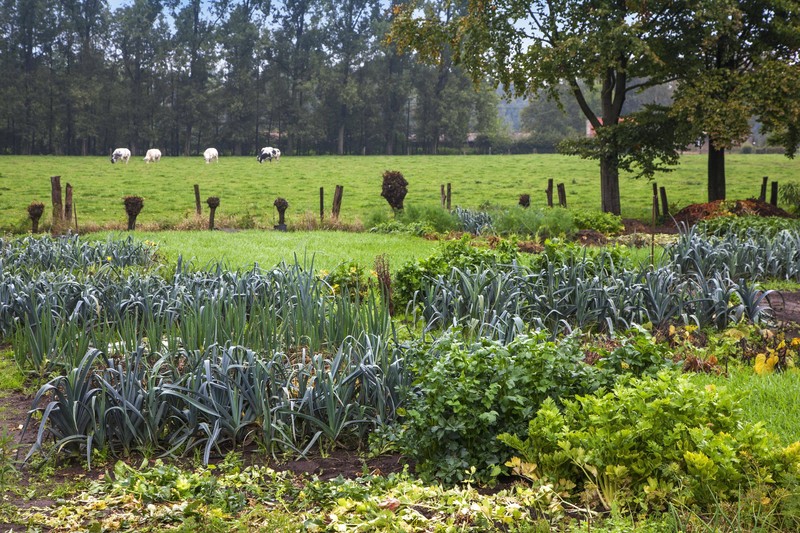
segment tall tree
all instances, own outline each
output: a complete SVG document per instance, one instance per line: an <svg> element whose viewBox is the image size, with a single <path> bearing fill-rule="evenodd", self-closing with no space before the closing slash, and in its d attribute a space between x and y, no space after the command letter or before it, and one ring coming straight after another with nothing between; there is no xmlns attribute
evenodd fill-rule
<svg viewBox="0 0 800 533"><path fill-rule="evenodd" d="M755 117L770 131L785 133L777 138L791 156L798 146L797 127L800 116L797 111L800 93L800 3L796 0L747 0L741 1L709 0L699 4L691 17L693 46L671 66L679 76L680 82L675 98L675 116L693 126L697 134L708 136L708 201L726 198L725 151L745 139L751 134L751 119Z"/></svg>
<svg viewBox="0 0 800 533"><path fill-rule="evenodd" d="M197 135L194 151L199 152L202 146L201 141L212 139L207 130L205 139L196 130L197 126L210 128L214 121L210 114L209 102L213 85L212 68L215 60L214 53L214 26L208 16L202 0L168 0L175 26L173 63L177 73L177 79L174 85L174 98L176 125L175 139L180 138L180 130L183 130L183 153L188 156L192 151L192 143Z"/></svg>
<svg viewBox="0 0 800 533"><path fill-rule="evenodd" d="M164 69L166 58L166 44L169 38L167 27L162 15L163 6L159 0L135 0L131 5L122 7L115 12L112 32L120 66L119 71L126 82L126 93L124 113L121 117L127 127L122 141L136 153L140 147L148 148L157 144L164 140L163 135L156 127L156 118L162 110L160 104L163 88L159 83L161 78L166 76Z"/></svg>
<svg viewBox="0 0 800 533"><path fill-rule="evenodd" d="M620 145L620 140L628 137L617 135L616 129L623 114L626 97L630 92L662 83L668 76L648 44L671 23L670 12L682 6L669 1L631 2L620 0L596 0L589 2L574 0L495 1L469 0L465 13L449 19L440 17L429 8L418 18L415 4L397 8L397 16L390 39L415 50L424 58L442 65L449 61L448 53L477 81L488 77L501 83L507 95L521 97L543 91L556 101L561 98L558 89L562 80L566 82L583 113L597 132L594 149L581 152L600 159L601 209L620 214L619 168L632 147ZM599 85L600 102L596 109L591 106L580 81L588 87ZM657 156L675 154L674 143L645 152Z"/></svg>
<svg viewBox="0 0 800 533"><path fill-rule="evenodd" d="M354 70L364 62L370 49L370 40L376 38L371 30L374 20L378 18L379 6L378 0L327 0L324 11L325 15L324 27L325 37L325 45L328 50L328 56L334 75L333 93L338 101L336 119L337 128L336 135L337 141L336 150L339 155L345 153L345 129L349 114L357 102L358 92L354 77Z"/></svg>
<svg viewBox="0 0 800 533"><path fill-rule="evenodd" d="M261 50L259 46L261 42L259 28L263 25L265 14L269 9L270 0L216 0L214 7L220 20L219 43L222 47L222 58L224 62L222 73L223 80L221 101L226 112L224 119L223 135L227 142L231 144L234 155L240 155L249 148L255 149L259 141L254 136L256 118L252 105L256 98L258 86Z"/></svg>
<svg viewBox="0 0 800 533"><path fill-rule="evenodd" d="M271 45L268 50L268 56L273 77L270 84L285 90L274 92L271 96L270 109L278 114L274 119L279 125L282 121L287 129L286 152L290 154L301 153L305 148L305 144L318 135L319 131L313 119L314 89L314 81L318 76L321 61L322 33L319 24L322 6L320 0L284 0L273 8L273 15L277 26L273 33ZM286 95L280 98L281 93Z"/></svg>

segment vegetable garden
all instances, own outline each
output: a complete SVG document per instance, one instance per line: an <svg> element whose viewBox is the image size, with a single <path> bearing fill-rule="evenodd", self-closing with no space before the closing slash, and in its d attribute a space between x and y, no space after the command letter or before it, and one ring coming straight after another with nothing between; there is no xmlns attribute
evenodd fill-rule
<svg viewBox="0 0 800 533"><path fill-rule="evenodd" d="M732 374L781 376L793 388L799 340L776 324L774 310L783 296L760 285L769 280L800 282L800 230L788 222L772 231L756 231L718 224L686 229L651 264L624 247L586 248L553 239L538 255L524 256L510 239L491 249L474 247L468 238L445 242L430 256L405 263L392 273L379 260L373 273L354 263L328 273L299 262L237 270L164 263L155 245L131 239L90 242L77 237L4 239L0 245L0 334L34 391L17 465L7 437L3 451L3 488L12 487L20 472L70 460L109 474L86 485L78 506L61 505L58 512L3 507L3 519L12 524L65 529L197 529L426 530L627 530L796 530L799 526L800 433L772 433L769 420L755 421L724 381ZM276 471L288 457L327 457L344 449L365 455L398 454L410 465L402 472L385 476L366 470L360 478L325 481Z"/></svg>

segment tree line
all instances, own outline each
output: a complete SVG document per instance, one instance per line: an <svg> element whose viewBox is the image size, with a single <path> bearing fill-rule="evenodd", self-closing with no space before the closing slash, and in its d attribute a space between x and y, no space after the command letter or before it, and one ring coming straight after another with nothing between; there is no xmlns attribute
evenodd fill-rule
<svg viewBox="0 0 800 533"><path fill-rule="evenodd" d="M403 48L416 51L420 58L437 65L452 59L476 80L489 78L498 81L507 95L521 98L542 94L562 105L577 107L594 130L594 136L561 144L561 151L599 160L602 210L620 214L619 174L622 169L648 177L677 163L681 149L700 137L708 144L708 201L725 198L725 151L749 137L753 118L792 157L800 144L800 0L589 0L467 0L448 2L449 10L442 12L434 1L418 0L395 6L391 39ZM645 89L672 86L674 90L668 104L651 104L631 113L629 100Z"/></svg>
<svg viewBox="0 0 800 533"><path fill-rule="evenodd" d="M422 65L383 40L396 12L379 0L130 0L110 6L106 0L5 0L0 5L0 154L108 155L115 147L129 147L136 155L156 146L167 155L196 155L210 145L233 155L255 154L264 145L278 146L287 154L369 154L438 153L462 148L469 133L479 132L484 145L501 130L496 109L498 98L490 85L477 85L449 59L436 65Z"/></svg>

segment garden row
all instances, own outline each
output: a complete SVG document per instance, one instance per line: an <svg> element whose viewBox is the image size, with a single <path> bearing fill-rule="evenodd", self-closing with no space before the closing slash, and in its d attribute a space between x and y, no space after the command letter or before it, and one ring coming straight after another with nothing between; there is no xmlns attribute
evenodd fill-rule
<svg viewBox="0 0 800 533"><path fill-rule="evenodd" d="M316 447L359 446L398 450L416 460L420 474L450 483L471 478L486 484L511 471L570 495L591 494L603 508L619 501L660 509L675 492L686 504L708 504L715 497L732 497L716 488L751 483L785 488L799 472L798 449L770 446L767 432L744 423L730 395L694 386L674 372L687 363L635 325L647 322L664 332L669 326L692 324L718 328L768 318L767 296L753 285L766 277L797 278L800 235L784 229L767 238L730 233L725 237L686 231L656 265L637 266L623 249L582 250L550 241L542 254L523 263L513 242L501 242L496 251L474 248L462 240L445 245L437 255L402 266L393 279L369 281L354 267L335 279L299 265L280 265L273 269L190 271L181 264L165 277L152 262L152 249L130 242L96 244L103 253L91 253L82 243L29 239L3 243L0 322L4 339L11 339L19 366L41 377L57 372L37 392L27 430L37 432L32 451L79 452L91 460L94 453L197 454L207 463L211 454L254 444L271 453L305 454ZM393 290L399 317L390 319L388 294ZM605 332L585 339L577 330Z"/></svg>

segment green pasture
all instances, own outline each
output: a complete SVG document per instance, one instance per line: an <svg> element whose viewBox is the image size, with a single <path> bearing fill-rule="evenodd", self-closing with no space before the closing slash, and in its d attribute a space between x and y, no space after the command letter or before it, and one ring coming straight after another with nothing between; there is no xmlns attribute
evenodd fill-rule
<svg viewBox="0 0 800 533"><path fill-rule="evenodd" d="M234 232L184 231L136 232L137 239L155 241L170 265L174 264L179 256L197 268L220 263L231 269L249 269L255 263L264 268L270 268L283 261L292 265L295 261L310 268L332 270L339 264L354 262L368 271L372 269L376 256L385 255L389 263L390 270L394 271L407 262L431 255L437 242L407 235L390 235L328 231L267 232L254 230L243 230ZM124 238L124 233L110 232L111 238ZM98 234L98 238L106 238L106 234Z"/></svg>
<svg viewBox="0 0 800 533"><path fill-rule="evenodd" d="M367 222L373 214L390 212L388 205L381 196L381 174L388 169L402 171L409 183L406 205L439 206L441 184L452 183L452 204L474 209L484 204L515 206L521 193L531 194L533 206L545 205L545 188L549 177L565 184L569 208L600 209L598 162L569 156L534 154L509 156L354 156L284 157L278 162L258 164L255 157L221 157L219 163L206 165L201 157L165 157L159 163L145 164L138 155L127 164L112 164L104 157L0 156L0 231L24 232L30 228L25 207L34 200L47 205L42 223L46 225L50 219L50 175L61 175L62 184L72 183L79 228L118 227L126 221L122 197L135 194L146 199L137 223L143 228L164 229L180 227L182 221L195 217L193 184L199 185L206 216L205 198L216 195L222 200L216 216L221 226L272 228L278 219L272 202L280 196L289 200L288 222L298 221L304 213L318 218L320 187L325 189L325 210L329 214L335 185L344 185L341 219L346 223ZM800 180L800 162L777 155L728 155L727 163L729 199L751 198L759 193L762 175L783 183ZM684 155L680 166L675 172L658 176L658 186L665 186L671 203L675 208L706 200L706 155ZM623 217L646 219L650 209L652 187L649 181L623 177L620 184Z"/></svg>

